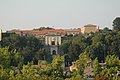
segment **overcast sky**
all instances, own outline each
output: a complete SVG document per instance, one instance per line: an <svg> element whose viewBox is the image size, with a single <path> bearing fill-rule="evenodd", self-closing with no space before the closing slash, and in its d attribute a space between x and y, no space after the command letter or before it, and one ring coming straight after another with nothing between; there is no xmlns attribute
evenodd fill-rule
<svg viewBox="0 0 120 80"><path fill-rule="evenodd" d="M107 27L112 28L112 22L115 18L120 16L120 0L0 0L0 27L3 31L7 30L16 29L30 29L37 28L41 26L50 26L54 28L80 28L86 24L95 24L99 26L101 27L99 28L103 28L107 26Z"/></svg>

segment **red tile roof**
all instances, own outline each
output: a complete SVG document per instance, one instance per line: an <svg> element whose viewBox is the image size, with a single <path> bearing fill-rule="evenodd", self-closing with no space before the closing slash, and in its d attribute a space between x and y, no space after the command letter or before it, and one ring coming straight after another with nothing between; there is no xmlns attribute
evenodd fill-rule
<svg viewBox="0 0 120 80"><path fill-rule="evenodd" d="M26 33L36 33L40 35L43 35L51 32L56 33L64 34L65 32L65 31L61 29L57 29L55 30L21 30L21 32Z"/></svg>

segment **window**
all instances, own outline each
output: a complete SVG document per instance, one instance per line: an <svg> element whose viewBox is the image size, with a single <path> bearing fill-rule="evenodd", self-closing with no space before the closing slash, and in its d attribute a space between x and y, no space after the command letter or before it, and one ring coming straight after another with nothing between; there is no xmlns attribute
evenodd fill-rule
<svg viewBox="0 0 120 80"><path fill-rule="evenodd" d="M54 45L55 45L55 41L52 41L51 44Z"/></svg>

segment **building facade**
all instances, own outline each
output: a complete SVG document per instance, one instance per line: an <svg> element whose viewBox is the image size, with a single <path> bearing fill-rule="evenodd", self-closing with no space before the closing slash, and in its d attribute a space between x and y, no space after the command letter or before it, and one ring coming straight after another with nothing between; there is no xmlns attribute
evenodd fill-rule
<svg viewBox="0 0 120 80"><path fill-rule="evenodd" d="M77 35L78 35L82 33L83 34L88 34L92 32L94 33L99 31L99 27L96 25L90 24L85 25L84 27L76 29L60 29L46 30L16 30L6 31L9 33L15 33L21 36L32 36L30 35L37 37L35 38L41 39L45 38L46 35L50 33L54 33L59 34L63 37L66 35L74 35L72 36Z"/></svg>
<svg viewBox="0 0 120 80"><path fill-rule="evenodd" d="M72 36L77 35L81 33L81 29L64 29L64 30L67 36L68 35L74 35Z"/></svg>
<svg viewBox="0 0 120 80"><path fill-rule="evenodd" d="M47 50L47 53L48 51L51 55L55 55L59 53L60 53L60 51L59 47L62 43L62 37L65 37L67 34L67 39L69 35L76 36L74 35L78 35L82 33L83 34L88 34L92 32L94 33L99 31L99 27L95 25L89 24L87 26L86 24L83 28L73 29L60 29L46 30L12 30L7 32L10 33L15 33L21 36L33 36L39 39L44 42L45 46Z"/></svg>
<svg viewBox="0 0 120 80"><path fill-rule="evenodd" d="M47 50L46 51L48 52L53 56L57 54L60 54L60 50L59 46L60 46L62 42L61 35L56 33L48 33L50 34L46 34L45 39L45 45Z"/></svg>
<svg viewBox="0 0 120 80"><path fill-rule="evenodd" d="M0 41L2 41L2 30L0 28Z"/></svg>
<svg viewBox="0 0 120 80"><path fill-rule="evenodd" d="M94 33L99 31L99 27L96 25L90 24L89 24L85 25L85 26L81 28L81 33L86 34L88 34L92 32Z"/></svg>

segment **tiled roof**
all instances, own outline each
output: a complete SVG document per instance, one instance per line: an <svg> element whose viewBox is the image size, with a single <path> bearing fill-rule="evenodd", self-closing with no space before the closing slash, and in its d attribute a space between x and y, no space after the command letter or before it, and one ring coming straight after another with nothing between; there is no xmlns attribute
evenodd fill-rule
<svg viewBox="0 0 120 80"><path fill-rule="evenodd" d="M43 35L49 33L57 33L64 34L65 32L65 31L61 29L57 29L55 30L21 30L21 32L26 33L37 33L39 35Z"/></svg>
<svg viewBox="0 0 120 80"><path fill-rule="evenodd" d="M86 24L88 25L84 25L84 27L98 27L96 25L90 24Z"/></svg>

